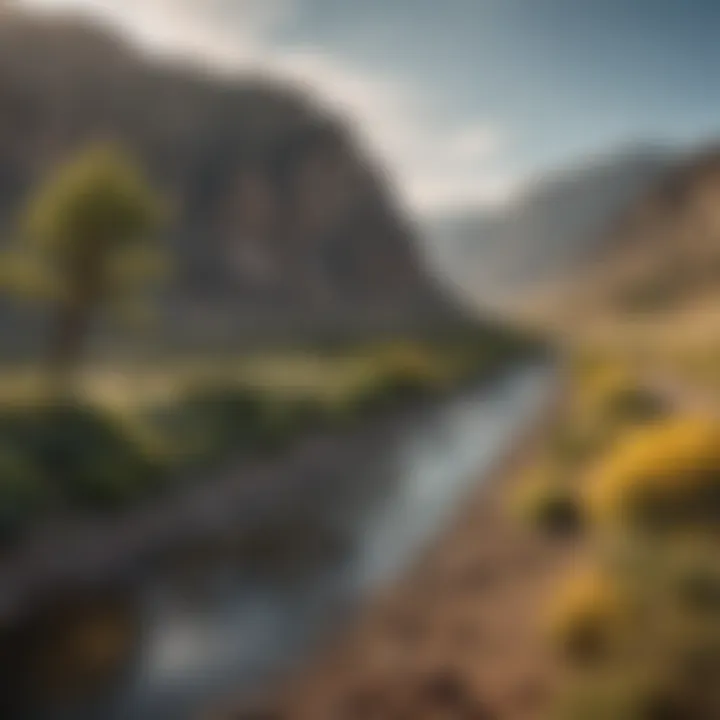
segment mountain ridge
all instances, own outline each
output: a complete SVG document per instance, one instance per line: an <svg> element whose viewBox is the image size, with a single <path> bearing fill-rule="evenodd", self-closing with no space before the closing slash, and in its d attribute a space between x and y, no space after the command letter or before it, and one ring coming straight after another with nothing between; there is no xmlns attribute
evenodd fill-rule
<svg viewBox="0 0 720 720"><path fill-rule="evenodd" d="M142 54L133 44L93 20L4 11L0 25L0 236L11 237L17 215L29 192L51 168L97 138L118 141L142 162L157 186L179 212L167 236L178 270L164 306L164 327L179 337L191 324L201 336L223 338L330 328L387 329L467 321L466 313L440 287L418 250L413 224L396 203L383 169L366 158L347 124L296 88L275 81L213 73L190 64Z"/></svg>
<svg viewBox="0 0 720 720"><path fill-rule="evenodd" d="M668 172L676 161L676 153L660 145L644 145L619 149L612 153L594 157L558 170L529 185L523 194L510 204L497 210L467 213L437 221L428 230L436 245L445 246L444 266L467 291L486 302L497 297L501 304L516 294L525 294L539 287L561 281L570 274L585 267L604 252L608 236L621 216Z"/></svg>

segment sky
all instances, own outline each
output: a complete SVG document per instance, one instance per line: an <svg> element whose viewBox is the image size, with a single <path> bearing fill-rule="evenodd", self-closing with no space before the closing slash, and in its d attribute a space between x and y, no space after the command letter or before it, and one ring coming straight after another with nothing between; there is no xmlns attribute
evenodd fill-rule
<svg viewBox="0 0 720 720"><path fill-rule="evenodd" d="M130 32L153 50L195 55L205 62L238 71L260 71L303 83L322 102L350 117L368 148L385 165L407 204L421 215L447 214L462 208L506 203L532 179L550 170L605 151L645 143L699 144L720 135L720 0L16 0L21 4L58 8L73 7L99 14Z"/></svg>

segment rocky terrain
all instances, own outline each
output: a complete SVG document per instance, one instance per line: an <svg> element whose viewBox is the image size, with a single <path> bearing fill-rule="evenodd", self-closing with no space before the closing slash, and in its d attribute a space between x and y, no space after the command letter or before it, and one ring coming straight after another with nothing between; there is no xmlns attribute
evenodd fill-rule
<svg viewBox="0 0 720 720"><path fill-rule="evenodd" d="M53 166L92 140L119 141L145 165L175 212L168 236L176 272L165 307L167 332L181 336L198 335L205 340L243 337L253 333L308 331L323 327L396 327L445 321L456 313L430 278L415 247L413 227L397 206L384 173L366 158L343 121L306 98L301 91L258 78L221 76L156 57L149 57L103 28L75 18L40 18L7 11L0 18L0 232L7 240L13 235L16 216L28 192Z"/></svg>

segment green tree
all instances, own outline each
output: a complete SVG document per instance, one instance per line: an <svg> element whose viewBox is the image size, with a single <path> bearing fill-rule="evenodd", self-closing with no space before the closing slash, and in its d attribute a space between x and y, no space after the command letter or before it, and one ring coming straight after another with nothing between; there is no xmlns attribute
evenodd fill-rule
<svg viewBox="0 0 720 720"><path fill-rule="evenodd" d="M82 361L92 327L99 313L135 295L161 257L156 241L162 215L161 202L143 173L120 148L110 145L93 145L53 173L31 197L22 220L22 245L16 256L14 276L21 279L22 290L51 297L53 308L48 355L49 369L54 380L61 382L69 381Z"/></svg>

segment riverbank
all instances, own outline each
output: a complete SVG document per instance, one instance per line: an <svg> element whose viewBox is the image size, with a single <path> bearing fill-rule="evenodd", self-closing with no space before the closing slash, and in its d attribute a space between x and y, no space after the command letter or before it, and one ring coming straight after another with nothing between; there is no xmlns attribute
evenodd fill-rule
<svg viewBox="0 0 720 720"><path fill-rule="evenodd" d="M257 706L238 703L209 716L223 720L242 720L252 718L307 720L366 718L493 718L519 720L537 718L556 682L556 669L537 617L559 576L573 563L581 549L575 544L540 537L508 514L508 499L527 468L535 462L562 403L558 400L538 421L511 456L504 458L489 478L479 484L448 531L410 572L368 607L350 632L334 640L310 667L306 668L274 697L260 701Z"/></svg>
<svg viewBox="0 0 720 720"><path fill-rule="evenodd" d="M372 596L404 573L447 525L480 474L484 479L537 419L558 387L552 370L540 364L509 369L491 383L485 380L442 397L427 398L390 410L370 423L308 438L287 455L229 467L210 483L194 484L168 504L101 526L88 525L69 536L48 533L21 562L0 564L0 595L25 619L5 642L5 659L13 677L37 678L38 663L50 684L72 672L73 695L62 707L83 707L90 695L98 701L98 712L89 717L126 719L193 718L216 699L269 686L315 653L333 633L348 626ZM78 657L71 670L55 649L55 629L67 627L62 615L51 612L38 635L34 602L47 598L56 606L61 585L69 588L64 605L74 619L77 601L101 614L100 628L73 620L69 641L90 631L89 656ZM134 617L139 630L129 653L124 643L103 650L106 682L88 684L83 681L87 657L94 658L96 637L116 636L115 612L108 621L103 598L116 596L116 589L128 600L121 615ZM51 709L59 704L36 683L21 694ZM68 713L59 717L87 717ZM81 588L73 579L83 577Z"/></svg>
<svg viewBox="0 0 720 720"><path fill-rule="evenodd" d="M124 407L123 422L95 399L60 407L0 401L0 510L13 509L14 530L6 539L0 530L0 621L9 626L51 597L123 586L150 572L157 557L247 525L249 518L263 517L266 506L288 503L329 476L355 466L377 439L402 427L404 419L427 406L439 404L503 372L499 359L481 362L467 346L438 349L412 343L314 358L289 357L263 382L244 365L247 376L238 384L242 369L227 369L209 381L190 371L182 379L165 380L164 400L135 388L132 408ZM30 494L23 483L32 469L31 502L10 501L1 493ZM3 474L3 450L13 450L10 482ZM151 438L151 453L135 449L134 435ZM70 498L63 497L67 483L53 474L72 477ZM33 463L19 462L25 453Z"/></svg>

